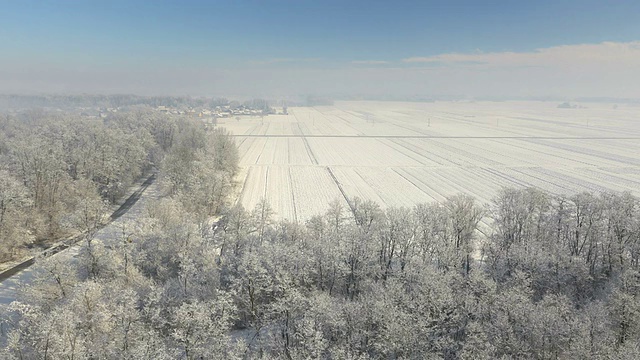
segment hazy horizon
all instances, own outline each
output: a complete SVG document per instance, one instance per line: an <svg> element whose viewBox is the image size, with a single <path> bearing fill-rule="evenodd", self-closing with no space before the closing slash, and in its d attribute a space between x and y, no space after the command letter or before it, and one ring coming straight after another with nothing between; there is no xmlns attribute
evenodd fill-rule
<svg viewBox="0 0 640 360"><path fill-rule="evenodd" d="M0 58L0 93L38 94L49 93L78 93L252 97L283 97L314 93L385 97L435 96L480 97L591 97L640 98L640 83L628 80L640 78L640 30L633 16L640 12L640 3L621 0L612 4L595 1L546 1L531 3L500 1L482 4L472 1L407 1L400 4L377 1L326 2L294 1L259 2L253 1L211 3L199 1L143 3L122 1L77 3L70 1L44 2L23 1L5 4L0 20L3 24L0 35L4 56Z"/></svg>

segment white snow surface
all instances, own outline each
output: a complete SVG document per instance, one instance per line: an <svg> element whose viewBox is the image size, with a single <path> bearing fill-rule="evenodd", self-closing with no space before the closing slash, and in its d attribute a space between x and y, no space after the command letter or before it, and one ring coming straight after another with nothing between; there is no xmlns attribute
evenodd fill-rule
<svg viewBox="0 0 640 360"><path fill-rule="evenodd" d="M640 196L640 104L581 103L582 108L568 109L558 108L558 102L389 102L355 101L337 103L333 106L289 108L289 115L271 115L263 118L220 119L219 124L233 134L239 146L243 179L238 179L243 186L239 201L250 210L263 198L267 199L280 219L303 222L313 215L325 212L330 201L337 199L347 205L347 199L358 197L377 201L382 206L412 206L417 203L439 201L458 193L468 193L482 203L489 203L501 187L537 187L555 194L572 194L584 191L628 191Z"/></svg>

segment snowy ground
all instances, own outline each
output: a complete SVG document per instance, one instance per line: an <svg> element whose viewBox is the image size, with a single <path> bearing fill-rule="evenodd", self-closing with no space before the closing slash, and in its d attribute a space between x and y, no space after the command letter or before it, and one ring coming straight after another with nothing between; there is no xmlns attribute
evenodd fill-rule
<svg viewBox="0 0 640 360"><path fill-rule="evenodd" d="M250 210L263 197L269 201L279 217L302 222L312 215L325 211L329 202L335 199L343 201L356 197L375 200L383 206L410 206L419 202L441 201L451 195L463 192L473 195L481 202L489 202L499 188L533 186L558 194L571 194L583 191L629 191L640 196L640 106L584 103L585 108L560 109L557 102L446 102L424 103L390 102L339 102L332 106L308 108L289 108L290 115L276 115L263 118L220 119L220 123L235 135L240 151L245 177L240 202Z"/></svg>

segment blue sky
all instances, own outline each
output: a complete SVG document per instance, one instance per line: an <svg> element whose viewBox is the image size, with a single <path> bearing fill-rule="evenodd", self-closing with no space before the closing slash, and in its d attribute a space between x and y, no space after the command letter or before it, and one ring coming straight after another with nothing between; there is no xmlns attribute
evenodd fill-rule
<svg viewBox="0 0 640 360"><path fill-rule="evenodd" d="M453 61L447 54L470 54L464 61L467 65L484 62L486 58L476 61L473 54L534 54L541 50L589 44L627 44L634 52L640 37L640 1L517 1L348 1L163 1L51 1L0 1L0 81L0 92L124 92L207 95L266 95L271 91L279 94L313 92L360 93L377 85L379 92L407 91L426 95L436 94L445 74L458 85L439 92L474 96L499 94L499 79L490 84L485 95L473 86L465 88L461 80L471 71L475 82L487 82L486 69L461 69L459 58ZM601 89L602 95L628 96L636 93L636 89ZM526 87L523 95L544 95L544 86ZM443 67L438 76L425 75L425 68ZM589 95L596 89L590 89L567 96ZM578 90L583 87L563 84L562 89ZM600 54L610 52L604 48L588 50ZM380 84L391 80L393 84L384 89ZM587 56L573 53L578 59ZM545 93L552 96L553 88Z"/></svg>

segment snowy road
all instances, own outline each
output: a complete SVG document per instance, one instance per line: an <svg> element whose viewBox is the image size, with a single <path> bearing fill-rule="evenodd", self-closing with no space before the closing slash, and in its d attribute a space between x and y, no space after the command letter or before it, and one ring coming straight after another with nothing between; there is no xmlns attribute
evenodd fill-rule
<svg viewBox="0 0 640 360"><path fill-rule="evenodd" d="M111 215L112 221L104 227L96 232L94 239L95 242L101 242L106 245L113 243L121 238L123 225L140 217L145 210L146 206L151 200L156 199L159 195L158 184L151 178L142 184L138 190L132 194L122 206ZM37 266L30 266L19 271L0 282L0 316L4 322L5 312L9 304L17 299L19 287L30 284L34 276ZM80 242L51 256L62 257L70 262L79 253L82 242ZM0 344L4 340L6 328L6 324L3 324L0 335Z"/></svg>

